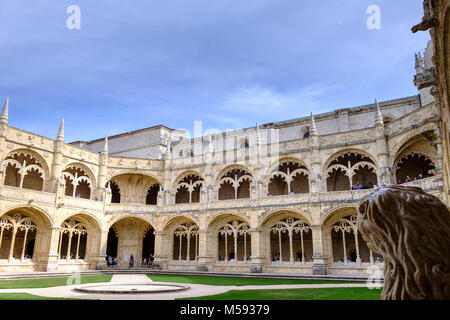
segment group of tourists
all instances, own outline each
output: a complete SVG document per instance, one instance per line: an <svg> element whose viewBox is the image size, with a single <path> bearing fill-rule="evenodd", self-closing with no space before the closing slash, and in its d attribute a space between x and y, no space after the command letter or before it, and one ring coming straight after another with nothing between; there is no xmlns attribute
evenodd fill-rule
<svg viewBox="0 0 450 320"><path fill-rule="evenodd" d="M154 255L150 253L149 257L144 257L142 260L142 265L145 266L152 268L153 267ZM117 257L111 257L110 255L106 257L107 265L107 267L112 267L119 264L119 261ZM129 269L133 267L135 263L135 259L133 254L131 254L128 261L128 265Z"/></svg>
<svg viewBox="0 0 450 320"><path fill-rule="evenodd" d="M113 267L113 266L118 264L119 261L118 261L117 257L114 257L114 258L109 255L106 259L107 263L107 267Z"/></svg>

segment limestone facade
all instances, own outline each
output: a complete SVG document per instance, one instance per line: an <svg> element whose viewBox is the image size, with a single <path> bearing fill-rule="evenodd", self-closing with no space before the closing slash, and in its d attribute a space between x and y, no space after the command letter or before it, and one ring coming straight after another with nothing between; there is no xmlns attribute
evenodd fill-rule
<svg viewBox="0 0 450 320"><path fill-rule="evenodd" d="M376 254L371 252L359 234L355 224L356 205L361 197L378 184L403 183L418 186L449 204L449 138L448 128L442 126L442 107L430 92L430 86L421 86L420 95L276 123L186 140L180 131L158 126L106 139L68 144L64 142L64 121L55 141L8 125L8 99L0 119L0 271L63 270L106 269L106 256L117 257L120 266L127 267L130 255L134 256L136 266L151 253L155 258L155 266L162 269L317 274L366 274L369 266L381 264ZM418 54L416 64L420 73L423 62Z"/></svg>

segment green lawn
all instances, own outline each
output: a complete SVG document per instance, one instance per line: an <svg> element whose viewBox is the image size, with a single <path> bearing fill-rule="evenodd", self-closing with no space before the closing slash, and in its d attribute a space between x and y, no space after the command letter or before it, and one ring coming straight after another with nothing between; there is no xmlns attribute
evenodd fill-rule
<svg viewBox="0 0 450 320"><path fill-rule="evenodd" d="M356 283L354 282L337 281L327 280L314 280L292 279L279 279L257 278L229 277L204 276L192 275L173 275L151 274L146 275L153 281L158 282L172 282L198 284L224 286L234 286L257 285L268 285L291 284L317 284Z"/></svg>
<svg viewBox="0 0 450 320"><path fill-rule="evenodd" d="M0 293L0 300L74 300L76 299L57 298L53 298L38 296L26 293Z"/></svg>
<svg viewBox="0 0 450 320"><path fill-rule="evenodd" d="M63 277L59 278L38 278L30 279L8 280L0 280L0 289L12 289L39 288L43 288L59 286L66 286L68 277ZM81 276L81 284L95 283L108 282L112 279L112 275L94 275L90 276Z"/></svg>
<svg viewBox="0 0 450 320"><path fill-rule="evenodd" d="M315 289L289 289L267 290L232 290L222 294L192 298L176 299L179 300L380 300L381 296L381 289L375 289L371 290L367 288L319 288Z"/></svg>

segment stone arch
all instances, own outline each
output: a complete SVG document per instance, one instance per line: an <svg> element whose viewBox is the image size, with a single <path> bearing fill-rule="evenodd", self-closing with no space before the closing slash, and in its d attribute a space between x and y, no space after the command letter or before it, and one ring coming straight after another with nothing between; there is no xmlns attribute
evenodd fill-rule
<svg viewBox="0 0 450 320"><path fill-rule="evenodd" d="M356 224L356 220L357 210L356 206L344 205L330 210L321 218L322 228L322 237L324 246L326 253L334 263L343 263L345 264L353 262L358 264L365 263L373 263L373 255L357 229Z"/></svg>
<svg viewBox="0 0 450 320"><path fill-rule="evenodd" d="M275 266L280 263L290 263L288 264L300 263L304 264L312 261L313 251L313 240L310 220L308 216L297 210L288 210L275 210L265 216L261 223L264 235L264 251L268 253L268 262Z"/></svg>
<svg viewBox="0 0 450 320"><path fill-rule="evenodd" d="M108 236L106 250L106 254L112 258L117 257L119 266L127 266L130 256L133 255L136 265L141 265L143 259L147 254L154 253L154 223L148 218L130 214L121 215L108 222ZM153 248L149 248L145 249L146 239L148 235L152 238Z"/></svg>
<svg viewBox="0 0 450 320"><path fill-rule="evenodd" d="M39 226L45 227L49 227L54 225L54 219L43 209L39 207L32 205L22 206L24 205L17 205L19 206L10 207L0 212L0 217L13 211L21 211L23 210L26 214L30 214L38 218Z"/></svg>
<svg viewBox="0 0 450 320"><path fill-rule="evenodd" d="M122 169L124 170L118 170L110 172L106 177L106 181L112 180L116 177L123 175L139 175L146 176L154 180L159 184L161 184L161 179L156 176L152 174L147 172L143 172L143 170L135 169L137 170L126 169Z"/></svg>
<svg viewBox="0 0 450 320"><path fill-rule="evenodd" d="M436 148L433 144L437 139L436 135L433 130L428 130L412 137L403 143L403 144L399 149L394 159L393 166L394 171L393 173L396 179L397 183L402 183L407 182L409 176L411 180L416 179L420 179L433 175L436 168L434 157L437 152Z"/></svg>
<svg viewBox="0 0 450 320"><path fill-rule="evenodd" d="M204 176L198 171L194 170L185 170L177 176L174 180L172 184L172 189L174 190L176 189L179 182L187 176L192 175L196 175L200 177L201 179L205 180Z"/></svg>
<svg viewBox="0 0 450 320"><path fill-rule="evenodd" d="M357 208L356 206L346 205L342 205L340 206L331 208L331 209L324 213L325 214L321 217L320 222L322 226L332 225L333 224L339 220L339 218L352 214L357 214Z"/></svg>
<svg viewBox="0 0 450 320"><path fill-rule="evenodd" d="M291 208L286 208L284 209L276 209L267 213L263 216L261 218L260 225L261 227L265 227L270 221L279 216L295 216L311 225L312 224L310 216L304 212L303 211Z"/></svg>
<svg viewBox="0 0 450 320"><path fill-rule="evenodd" d="M413 138L419 136L424 133L428 131L433 131L435 128L435 123L429 123L417 128L416 128L404 134L402 138L396 143L393 146L390 152L392 154L396 154L395 158L398 155L407 143L409 141Z"/></svg>
<svg viewBox="0 0 450 320"><path fill-rule="evenodd" d="M357 149L345 149L335 153L327 159L323 168L324 183L327 191L339 191L355 189L369 189L376 185L378 180L378 165L374 158L367 152ZM355 182L359 186L355 188Z"/></svg>
<svg viewBox="0 0 450 320"><path fill-rule="evenodd" d="M66 165L61 174L61 176L65 181L65 195L68 196L79 197L89 199L93 196L96 188L96 181L95 176L92 170L84 164L79 162L76 162Z"/></svg>
<svg viewBox="0 0 450 320"><path fill-rule="evenodd" d="M38 191L42 191L46 189L46 186L49 180L49 170L44 159L37 153L32 150L26 149L18 149L8 153L2 163L4 170L4 184L16 187L34 190Z"/></svg>
<svg viewBox="0 0 450 320"><path fill-rule="evenodd" d="M268 186L268 192L272 195L287 195L292 193L296 194L301 193L308 193L310 188L309 181L310 172L304 161L291 157L282 159L276 162L277 165L268 169L269 173L264 178Z"/></svg>
<svg viewBox="0 0 450 320"><path fill-rule="evenodd" d="M110 175L110 178L106 181L113 181L117 185L120 190L120 202L123 203L156 204L159 191L161 185L160 181L156 179L151 175L140 173L135 173L126 172L118 174ZM151 188L155 186L159 186L160 187Z"/></svg>
<svg viewBox="0 0 450 320"><path fill-rule="evenodd" d="M221 174L218 176L219 180L217 181L218 193L218 199L223 200L243 198L250 198L252 193L253 176L251 172L245 167L240 165L232 165L234 166L229 166L221 171Z"/></svg>
<svg viewBox="0 0 450 320"><path fill-rule="evenodd" d="M91 181L92 185L91 189L94 191L97 185L95 172L91 171L93 170L83 163L79 162L73 162L71 163L66 165L63 171L70 168L77 167L83 170L87 175Z"/></svg>
<svg viewBox="0 0 450 320"><path fill-rule="evenodd" d="M16 206L4 210L0 215L0 219L2 242L0 254L3 258L17 262L18 257L21 263L28 261L26 251L31 250L31 261L37 265L49 254L51 238L48 235L51 231L53 224L53 220L46 211L35 206ZM28 245L30 241L34 241L32 246Z"/></svg>
<svg viewBox="0 0 450 320"><path fill-rule="evenodd" d="M193 217L185 214L177 214L176 216L172 217L166 221L164 223L160 229L165 231L170 230L171 226L175 225L181 221L190 221L195 224L200 225L199 221Z"/></svg>
<svg viewBox="0 0 450 320"><path fill-rule="evenodd" d="M199 223L192 217L185 215L178 215L170 219L165 224L163 229L165 233L164 239L165 243L164 248L165 250L163 254L170 258L169 260L187 263L197 260L199 249Z"/></svg>
<svg viewBox="0 0 450 320"><path fill-rule="evenodd" d="M252 171L247 167L243 165L239 164L234 164L232 165L226 166L225 168L220 171L216 177L216 182L218 185L220 181L223 176L230 171L234 169L240 169L247 172L253 177L254 175Z"/></svg>
<svg viewBox="0 0 450 320"><path fill-rule="evenodd" d="M205 225L208 230L218 223L222 220L228 217L234 217L240 219L241 219L250 225L250 221L248 217L244 214L239 212L220 212L216 214L215 214L208 218L208 219L205 224Z"/></svg>
<svg viewBox="0 0 450 320"><path fill-rule="evenodd" d="M220 263L242 263L246 264L251 254L251 245L250 224L244 215L233 213L220 213L208 220L208 252Z"/></svg>
<svg viewBox="0 0 450 320"><path fill-rule="evenodd" d="M60 259L64 259L68 262L72 262L71 253L76 262L79 258L88 263L93 258L98 257L100 248L98 244L101 238L102 227L102 223L94 214L87 212L79 212L77 213L69 214L62 220L61 225L62 229L60 235L58 248L58 252Z"/></svg>
<svg viewBox="0 0 450 320"><path fill-rule="evenodd" d="M6 158L12 155L19 153L27 153L31 155L36 158L41 165L44 172L45 179L48 179L50 176L50 166L46 159L38 152L32 149L24 148L18 148L8 153L5 157Z"/></svg>
<svg viewBox="0 0 450 320"><path fill-rule="evenodd" d="M153 227L156 225L154 221L144 216L132 214L125 214L115 217L106 224L106 228L108 229L112 227L115 223L119 222L122 220L130 218L141 220L146 223L147 223Z"/></svg>
<svg viewBox="0 0 450 320"><path fill-rule="evenodd" d="M86 224L88 226L89 230L89 231L96 232L100 232L103 228L103 224L102 222L95 214L88 211L79 211L81 212L76 212L64 215L64 216L59 218L57 223L60 224L67 220L77 218L81 218L82 222Z"/></svg>
<svg viewBox="0 0 450 320"><path fill-rule="evenodd" d="M175 203L183 203L200 202L200 196L201 188L205 186L205 181L202 175L195 171L189 170L179 175L175 180L173 185L173 189L175 193Z"/></svg>

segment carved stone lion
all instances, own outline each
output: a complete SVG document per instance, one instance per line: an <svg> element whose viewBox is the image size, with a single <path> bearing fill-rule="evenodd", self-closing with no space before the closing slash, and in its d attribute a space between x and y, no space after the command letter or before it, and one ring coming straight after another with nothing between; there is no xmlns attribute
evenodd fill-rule
<svg viewBox="0 0 450 320"><path fill-rule="evenodd" d="M382 293L382 300L409 300L450 299L450 211L437 197L427 194L421 188L405 186L389 185L379 187L361 199L358 205L357 226L363 237L371 250L382 255L385 262L384 278L385 283Z"/></svg>

